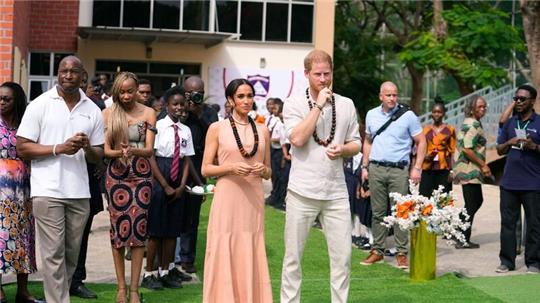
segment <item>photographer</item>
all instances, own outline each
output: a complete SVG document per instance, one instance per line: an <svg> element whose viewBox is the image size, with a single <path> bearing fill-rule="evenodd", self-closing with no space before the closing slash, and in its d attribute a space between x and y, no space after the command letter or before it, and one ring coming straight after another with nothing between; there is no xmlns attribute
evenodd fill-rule
<svg viewBox="0 0 540 303"><path fill-rule="evenodd" d="M218 116L214 109L204 102L204 83L200 77L193 76L185 80L183 86L188 104L189 115L185 123L191 130L195 154L191 159L194 167L195 173L204 184L206 180L201 175L202 158L205 146L205 139L208 128L212 123L218 121ZM203 196L190 195L182 213L182 224L185 224L187 232L181 234L180 239L180 251L179 253L180 263L184 271L188 273L195 273L196 269L194 265L201 203L203 202Z"/></svg>

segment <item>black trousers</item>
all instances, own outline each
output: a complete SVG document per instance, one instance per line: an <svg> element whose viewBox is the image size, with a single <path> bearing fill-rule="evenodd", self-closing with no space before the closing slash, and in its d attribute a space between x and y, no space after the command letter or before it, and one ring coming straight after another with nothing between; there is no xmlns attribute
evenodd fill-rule
<svg viewBox="0 0 540 303"><path fill-rule="evenodd" d="M94 216L93 214L90 214L84 229L82 238L80 251L78 259L77 266L73 275L71 283L70 288L75 288L83 284L83 282L86 278L86 269L85 265L87 254L89 234L90 232Z"/></svg>
<svg viewBox="0 0 540 303"><path fill-rule="evenodd" d="M467 212L470 217L468 222L470 223L470 227L464 231L464 235L467 242L469 242L471 237L471 232L475 214L481 206L483 202L483 196L482 191L481 184L463 184L462 187L463 194L465 205L464 205Z"/></svg>
<svg viewBox="0 0 540 303"><path fill-rule="evenodd" d="M188 195L190 196L186 199L187 203L186 208L184 208L185 213L182 214L184 222L186 227L184 232L180 234L180 262L192 263L195 261L196 251L196 247L198 236L198 232L199 220L201 208L202 200L202 196L192 195Z"/></svg>
<svg viewBox="0 0 540 303"><path fill-rule="evenodd" d="M280 190L281 184L281 164L283 156L281 148L277 149L271 147L271 164L272 174L271 178L272 184L272 189L270 195L270 204L277 204L279 199L278 195Z"/></svg>
<svg viewBox="0 0 540 303"><path fill-rule="evenodd" d="M419 187L419 192L421 195L429 198L434 190L438 189L439 185L444 185L444 192L449 193L452 189L452 183L448 182L449 170L423 170L422 172L421 179Z"/></svg>
<svg viewBox="0 0 540 303"><path fill-rule="evenodd" d="M521 204L525 211L526 228L525 249L525 263L527 267L532 266L540 268L540 192L532 191L519 191L507 190L500 188L500 203L501 225L500 239L501 247L499 255L501 264L508 266L511 270L515 268L516 248L516 223L520 214Z"/></svg>

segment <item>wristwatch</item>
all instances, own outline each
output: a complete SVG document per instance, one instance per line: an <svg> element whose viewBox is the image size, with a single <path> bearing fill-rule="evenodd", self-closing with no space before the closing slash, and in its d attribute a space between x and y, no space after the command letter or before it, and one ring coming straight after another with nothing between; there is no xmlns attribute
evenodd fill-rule
<svg viewBox="0 0 540 303"><path fill-rule="evenodd" d="M360 167L362 169L366 169L367 170L368 169L368 165L365 165L361 164Z"/></svg>

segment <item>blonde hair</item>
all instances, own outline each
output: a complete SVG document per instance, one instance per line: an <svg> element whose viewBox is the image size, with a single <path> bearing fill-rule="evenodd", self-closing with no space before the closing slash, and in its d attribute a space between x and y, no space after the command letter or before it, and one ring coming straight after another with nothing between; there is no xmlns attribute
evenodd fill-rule
<svg viewBox="0 0 540 303"><path fill-rule="evenodd" d="M322 50L317 49L313 49L304 59L304 68L306 71L310 71L312 67L313 63L327 63L329 64L331 69L333 69L333 64L331 56L326 52Z"/></svg>
<svg viewBox="0 0 540 303"><path fill-rule="evenodd" d="M135 88L138 88L138 79L136 75L130 72L122 72L116 76L112 88L112 95L113 103L111 107L111 112L107 124L106 140L113 149L120 149L122 143L128 143L128 123L125 110L120 103L120 95L123 83L128 80L132 79L135 83Z"/></svg>

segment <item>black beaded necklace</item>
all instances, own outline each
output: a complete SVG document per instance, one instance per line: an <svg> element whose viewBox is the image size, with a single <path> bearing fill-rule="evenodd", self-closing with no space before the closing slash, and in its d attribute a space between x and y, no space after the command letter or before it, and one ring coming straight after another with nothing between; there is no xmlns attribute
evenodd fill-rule
<svg viewBox="0 0 540 303"><path fill-rule="evenodd" d="M249 153L246 152L240 139L234 118L233 118L231 114L228 119L229 119L238 148L243 157L248 158L249 158L253 157L256 153L258 148L259 142L259 138L256 125L254 121L251 117L248 116L248 120L251 125L254 135L254 145L252 151Z"/></svg>
<svg viewBox="0 0 540 303"><path fill-rule="evenodd" d="M336 114L335 99L334 95L331 96L332 116L332 122L331 129L329 137L325 140L323 141L318 137L316 127L313 133L313 137L314 139L318 144L326 147L327 146L333 141L335 135L336 125ZM306 88L306 96L308 103L310 111L313 109L313 105L310 99L309 90L309 88Z"/></svg>

